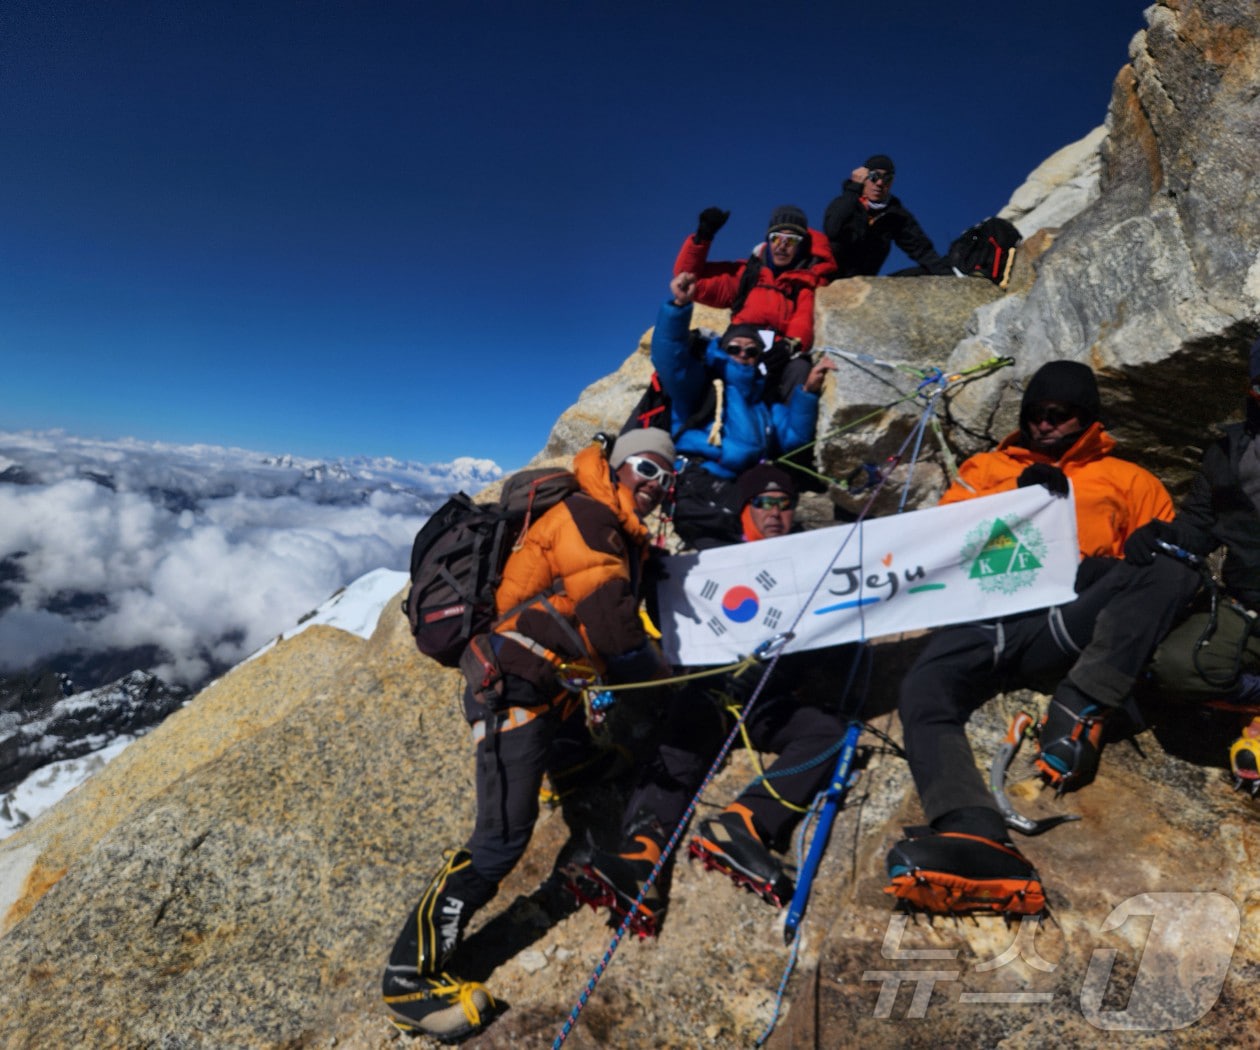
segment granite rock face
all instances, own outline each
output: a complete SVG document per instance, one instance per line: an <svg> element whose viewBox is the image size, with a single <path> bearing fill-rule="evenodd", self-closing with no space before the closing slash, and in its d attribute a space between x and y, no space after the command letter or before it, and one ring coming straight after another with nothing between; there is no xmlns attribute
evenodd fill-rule
<svg viewBox="0 0 1260 1050"><path fill-rule="evenodd" d="M227 674L59 804L0 845L0 1046L382 1047L399 1045L377 1002L379 970L400 923L444 849L464 840L473 816L471 746L457 706L458 676L420 658L392 605L369 641L317 626ZM901 447L931 396L950 455L965 456L1012 427L1022 383L1041 362L1060 355L1092 363L1101 376L1112 425L1128 451L1178 484L1214 423L1240 408L1246 346L1257 331L1257 54L1260 14L1249 2L1167 0L1151 9L1116 85L1099 154L1098 196L1055 227L1028 234L1007 292L975 279L847 280L820 295L818 343L849 351L828 394L819 460L831 473ZM1260 1027L1253 982L1260 969L1260 806L1225 783L1225 747L1238 730L1235 716L1152 706L1136 743L1109 746L1096 783L1057 802L1038 791L1025 754L1012 769L1011 797L1029 815L1071 811L1083 819L1021 844L1046 881L1051 917L1040 923L904 921L883 893L885 850L922 817L906 766L878 735L863 736L862 775L835 827L803 925L800 952L770 1047L1109 1045L1248 1045ZM622 942L566 1042L571 1047L750 1046L771 1022L787 954L774 910L720 877L681 861L674 868L670 911L659 940ZM484 981L510 1008L469 1046L543 1045L557 1036L608 947L612 933L592 911L565 909L548 881L554 861L590 835L609 846L622 798L616 785L599 785L542 814L527 855L472 927L460 975ZM617 375L593 385L555 427L540 459L564 459L599 430L620 427L649 371L641 346ZM886 702L916 642L893 639L873 647L878 699L866 711L870 724L896 742L900 729ZM1014 711L1045 703L1027 692L1000 697L977 712L971 731L979 761L988 761ZM946 454L931 436L910 498L926 502L944 484ZM738 753L706 791L703 805L724 805L755 771ZM1015 363L969 370L1009 355Z"/></svg>
<svg viewBox="0 0 1260 1050"><path fill-rule="evenodd" d="M1106 139L1106 127L1100 126L1078 141L1060 149L1035 169L1024 183L1015 191L1007 205L999 212L999 216L1013 222L1026 239L1042 229L1059 229L1097 199L1100 193L1101 158L1100 147Z"/></svg>

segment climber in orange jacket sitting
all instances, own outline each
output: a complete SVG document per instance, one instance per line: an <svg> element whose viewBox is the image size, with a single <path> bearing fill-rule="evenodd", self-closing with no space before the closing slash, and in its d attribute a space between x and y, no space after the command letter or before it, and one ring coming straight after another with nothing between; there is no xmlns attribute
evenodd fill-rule
<svg viewBox="0 0 1260 1050"><path fill-rule="evenodd" d="M1006 819L977 768L964 728L972 713L999 691L1028 687L1054 692L1040 731L1036 765L1045 782L1062 792L1089 784L1098 766L1105 720L1118 718L1153 649L1183 613L1198 584L1198 573L1174 558L1135 558L1133 537L1147 535L1149 523L1173 518L1173 504L1162 483L1147 470L1113 455L1115 444L1099 420L1102 409L1096 380L1089 366L1070 361L1050 361L1030 378L1024 394L1018 429L993 450L969 458L940 502L950 503L1039 484L1058 496L1074 495L1081 560L1075 581L1076 599L1065 605L937 630L901 682L899 708L909 764L930 828L895 845L886 858L892 883L885 891L932 912L987 910L1030 914L1042 910L1045 896L1038 873L1009 839Z"/></svg>

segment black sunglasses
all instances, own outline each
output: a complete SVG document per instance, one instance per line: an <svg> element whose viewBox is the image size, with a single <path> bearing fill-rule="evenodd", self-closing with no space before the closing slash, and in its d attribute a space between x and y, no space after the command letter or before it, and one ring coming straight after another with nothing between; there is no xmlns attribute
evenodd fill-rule
<svg viewBox="0 0 1260 1050"><path fill-rule="evenodd" d="M1026 416L1029 422L1034 423L1046 422L1056 427L1079 417L1079 410L1074 408L1062 408L1040 405L1033 405L1026 411Z"/></svg>

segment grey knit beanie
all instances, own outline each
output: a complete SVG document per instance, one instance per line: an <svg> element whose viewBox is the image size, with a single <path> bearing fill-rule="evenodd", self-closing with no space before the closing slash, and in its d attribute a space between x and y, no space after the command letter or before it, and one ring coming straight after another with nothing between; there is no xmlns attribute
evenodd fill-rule
<svg viewBox="0 0 1260 1050"><path fill-rule="evenodd" d="M671 464L675 460L676 454L674 444L667 432L657 427L644 427L621 434L613 446L609 460L610 466L618 470L629 456L655 452Z"/></svg>

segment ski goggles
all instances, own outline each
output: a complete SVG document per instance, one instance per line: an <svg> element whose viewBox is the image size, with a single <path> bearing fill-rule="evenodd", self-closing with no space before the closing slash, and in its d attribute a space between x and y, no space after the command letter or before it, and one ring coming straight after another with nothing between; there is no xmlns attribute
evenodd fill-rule
<svg viewBox="0 0 1260 1050"><path fill-rule="evenodd" d="M879 184L889 184L893 181L894 173L888 171L876 170L874 171L869 171L866 176L867 181Z"/></svg>
<svg viewBox="0 0 1260 1050"><path fill-rule="evenodd" d="M767 240L772 248L794 248L800 245L804 239L804 235L786 231L775 231L768 234Z"/></svg>
<svg viewBox="0 0 1260 1050"><path fill-rule="evenodd" d="M759 495L750 500L751 506L758 510L786 511L792 509L794 504L792 497L785 495Z"/></svg>
<svg viewBox="0 0 1260 1050"><path fill-rule="evenodd" d="M625 461L638 476L648 481L656 481L666 490L672 488L676 476L672 469L662 467L655 462L642 456L628 456Z"/></svg>

